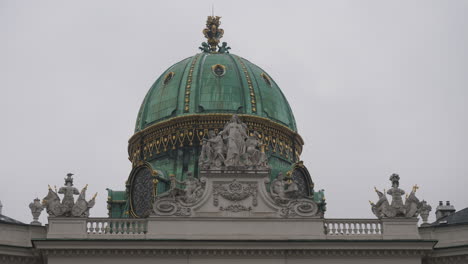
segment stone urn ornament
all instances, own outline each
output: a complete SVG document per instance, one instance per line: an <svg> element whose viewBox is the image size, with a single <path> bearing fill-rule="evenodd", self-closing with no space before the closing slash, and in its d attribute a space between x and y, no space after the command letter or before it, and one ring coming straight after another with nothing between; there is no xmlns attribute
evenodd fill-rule
<svg viewBox="0 0 468 264"><path fill-rule="evenodd" d="M41 222L38 221L39 218L41 213L44 209L43 205L41 203L39 198L35 198L29 205L30 210L33 217L33 221L29 224L34 225L42 225Z"/></svg>

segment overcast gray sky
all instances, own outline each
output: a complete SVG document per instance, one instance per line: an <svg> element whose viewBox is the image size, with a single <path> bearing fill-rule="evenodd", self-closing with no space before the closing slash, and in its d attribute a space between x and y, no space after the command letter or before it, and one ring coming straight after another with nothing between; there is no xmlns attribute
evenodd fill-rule
<svg viewBox="0 0 468 264"><path fill-rule="evenodd" d="M27 205L37 196L42 199L47 193L47 184L62 186L66 172L76 173L75 184L80 189L88 182L88 195L99 191L97 204L91 212L91 216L106 216L106 188L122 189L132 166L127 158L127 141L132 135L138 109L147 91L160 74L172 64L198 52L198 46L204 39L201 32L214 2L216 15L222 16L223 39L232 47L231 52L246 58L266 70L280 86L290 103L305 144L302 157L319 189L325 189L328 202L326 217L373 217L367 200L377 200L372 187L389 188L389 174L400 173L402 188L409 190L413 184L421 185L417 195L435 207L439 200L451 200L457 209L468 207L468 161L468 1L431 1L427 0L375 1L121 1L114 0L48 1L0 1L0 141L0 196L4 214L29 223L32 219ZM44 211L40 220L46 221Z"/></svg>

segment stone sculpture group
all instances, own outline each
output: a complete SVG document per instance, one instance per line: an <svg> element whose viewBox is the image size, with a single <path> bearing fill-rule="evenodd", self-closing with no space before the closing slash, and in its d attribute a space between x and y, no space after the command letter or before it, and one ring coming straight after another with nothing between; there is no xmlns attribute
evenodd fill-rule
<svg viewBox="0 0 468 264"><path fill-rule="evenodd" d="M49 191L46 197L44 197L42 203L45 207L49 217L89 217L89 211L95 204L95 198L97 193L93 196L91 200L87 201L85 197L86 195L87 185L80 191L73 186L73 182L72 173L68 173L65 179L65 185L58 190L53 190L49 185ZM63 194L63 199L61 200L58 194ZM74 195L79 195L75 203Z"/></svg>
<svg viewBox="0 0 468 264"><path fill-rule="evenodd" d="M199 158L199 165L202 170L237 169L268 169L268 159L264 151L264 146L260 140L260 136L258 132L254 131L250 136L247 132L247 125L241 121L237 115L233 115L231 120L225 126L223 130L216 135L214 131L208 131L208 139L203 139L201 154Z"/></svg>
<svg viewBox="0 0 468 264"><path fill-rule="evenodd" d="M412 191L406 197L405 202L403 202L402 196L405 195L405 191L399 188L399 182L400 178L398 174L393 174L390 176L390 180L392 183L392 187L387 192L387 194L391 195L392 199L391 203L388 202L385 192L378 191L375 187L375 190L379 198L379 199L376 203L370 202L372 211L378 218L401 217L417 217L420 213L423 218L423 222L427 222L428 211L432 210L425 201L421 201L415 196L416 192L419 187L417 185L413 186Z"/></svg>

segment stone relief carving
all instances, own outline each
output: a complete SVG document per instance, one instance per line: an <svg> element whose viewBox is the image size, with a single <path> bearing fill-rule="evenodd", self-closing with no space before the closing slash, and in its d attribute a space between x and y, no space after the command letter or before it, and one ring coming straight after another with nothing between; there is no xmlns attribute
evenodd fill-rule
<svg viewBox="0 0 468 264"><path fill-rule="evenodd" d="M419 187L417 185L413 186L412 190L406 198L404 203L402 197L405 193L405 191L399 188L399 182L400 178L398 174L393 174L390 176L390 180L392 183L392 187L386 193L392 196L392 201L393 202L389 203L385 194L385 190L381 192L375 188L375 190L379 198L379 199L376 203L370 202L372 211L378 218L393 217L417 217L420 213L429 209L430 210L427 206L423 208L425 201L421 202L416 196L416 192Z"/></svg>
<svg viewBox="0 0 468 264"><path fill-rule="evenodd" d="M247 125L241 121L237 115L233 115L231 119L225 126L222 131L216 135L213 131L209 131L208 138L203 139L201 154L199 158L199 164L201 169L206 170L233 169L268 169L268 159L264 151L264 145L260 140L260 134L254 131L253 135L248 135L247 130Z"/></svg>
<svg viewBox="0 0 468 264"><path fill-rule="evenodd" d="M77 188L73 187L73 182L72 173L68 173L65 179L65 186L61 187L58 191L58 193L56 189L55 192L49 185L49 191L46 197L44 197L42 203L45 207L49 217L89 217L89 211L95 204L95 197L97 196L97 192L90 201L86 201L85 195L86 196L87 185L79 192ZM58 194L64 194L62 202ZM74 195L79 195L75 203L74 199Z"/></svg>
<svg viewBox="0 0 468 264"><path fill-rule="evenodd" d="M288 177L284 177L283 173L280 172L275 180L272 181L270 185L270 195L271 197L277 205L282 207L279 214L283 217L305 217L318 216L323 215L319 211L319 205L314 201L313 197L304 196L304 192L300 191L300 190L296 182L292 180L292 173L288 172Z"/></svg>
<svg viewBox="0 0 468 264"><path fill-rule="evenodd" d="M166 216L191 216L191 207L198 202L204 193L206 183L204 179L200 180L193 177L193 175L190 171L184 181L178 181L174 175L170 175L170 190L161 195L157 196L153 206L154 213L157 215ZM183 185L183 188L178 187Z"/></svg>
<svg viewBox="0 0 468 264"><path fill-rule="evenodd" d="M226 207L219 207L220 211L230 211L236 213L236 212L247 211L251 211L252 209L252 207L247 207L243 205L239 204L232 204Z"/></svg>
<svg viewBox="0 0 468 264"><path fill-rule="evenodd" d="M240 182L235 179L229 182L217 182L213 184L213 205L218 207L219 203L219 196L220 196L229 201L235 202L224 208L220 206L220 210L225 211L231 211L235 212L244 211L250 211L252 207L246 207L240 204L239 202L249 197L252 197L252 206L256 207L258 202L257 198L258 190L258 186L256 182Z"/></svg>
<svg viewBox="0 0 468 264"><path fill-rule="evenodd" d="M280 215L284 217L309 217L318 215L318 205L313 200L307 199L299 199L297 200L291 200L281 209L281 213Z"/></svg>

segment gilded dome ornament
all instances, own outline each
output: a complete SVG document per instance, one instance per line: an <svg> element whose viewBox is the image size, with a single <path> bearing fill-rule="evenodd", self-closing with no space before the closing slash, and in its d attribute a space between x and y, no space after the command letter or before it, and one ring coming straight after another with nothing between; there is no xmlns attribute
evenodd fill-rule
<svg viewBox="0 0 468 264"><path fill-rule="evenodd" d="M230 47L228 47L226 42L223 42L221 46L219 46L220 40L224 34L224 30L219 27L221 23L220 20L221 16L208 16L206 24L206 28L202 31L204 35L208 42L203 42L199 48L202 52L207 53L229 53Z"/></svg>
<svg viewBox="0 0 468 264"><path fill-rule="evenodd" d="M215 52L220 40L223 36L224 32L224 30L219 28L220 24L221 24L220 20L221 16L208 16L206 24L206 28L203 31L203 33L206 38L212 52Z"/></svg>

